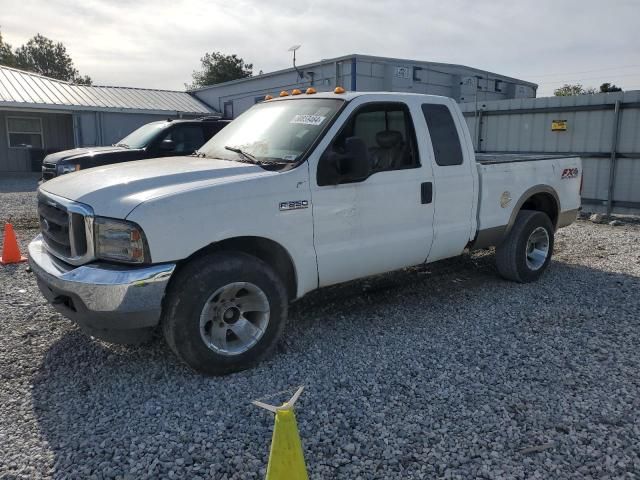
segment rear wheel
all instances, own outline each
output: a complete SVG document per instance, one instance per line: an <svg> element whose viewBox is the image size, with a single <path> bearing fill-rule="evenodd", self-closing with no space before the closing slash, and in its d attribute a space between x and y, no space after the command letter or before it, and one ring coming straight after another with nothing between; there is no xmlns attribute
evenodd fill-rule
<svg viewBox="0 0 640 480"><path fill-rule="evenodd" d="M166 299L162 324L166 341L179 358L197 371L207 374L219 375L249 368L267 356L274 348L284 328L287 312L287 296L282 282L269 265L257 258L240 252L218 252L194 260L181 269L173 279Z"/></svg>
<svg viewBox="0 0 640 480"><path fill-rule="evenodd" d="M542 212L529 210L522 210L518 214L514 225L502 244L496 248L496 261L498 270L501 276L509 280L525 283L537 280L547 268L553 252L554 238L554 230L552 222L546 214Z"/></svg>

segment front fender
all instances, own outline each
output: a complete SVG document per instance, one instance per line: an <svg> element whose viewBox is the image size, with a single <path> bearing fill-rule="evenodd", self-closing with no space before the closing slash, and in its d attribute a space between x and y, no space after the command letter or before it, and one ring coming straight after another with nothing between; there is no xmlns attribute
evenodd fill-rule
<svg viewBox="0 0 640 480"><path fill-rule="evenodd" d="M310 193L308 185L307 168L303 167L276 175L191 190L147 201L136 207L126 218L142 226L148 241L152 263L176 262L187 258L196 252L212 244L238 237L260 237L278 243L289 253L298 277L298 296L317 288L317 266L313 241L313 223ZM281 202L307 200L306 208L280 209Z"/></svg>

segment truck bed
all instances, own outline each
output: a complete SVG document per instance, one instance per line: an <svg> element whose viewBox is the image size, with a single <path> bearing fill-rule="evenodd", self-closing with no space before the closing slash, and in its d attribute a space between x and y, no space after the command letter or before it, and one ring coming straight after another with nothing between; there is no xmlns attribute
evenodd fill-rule
<svg viewBox="0 0 640 480"><path fill-rule="evenodd" d="M579 209L580 169L580 158L575 156L546 154L506 154L492 153L476 155L480 186L479 190L478 229L485 230L510 225L512 211L520 209L519 202L532 193L531 189L537 189L541 192L554 192L560 213Z"/></svg>
<svg viewBox="0 0 640 480"><path fill-rule="evenodd" d="M528 161L547 160L570 158L566 155L552 154L522 154L500 153L476 153L476 161L481 164L485 165L507 163L524 162Z"/></svg>

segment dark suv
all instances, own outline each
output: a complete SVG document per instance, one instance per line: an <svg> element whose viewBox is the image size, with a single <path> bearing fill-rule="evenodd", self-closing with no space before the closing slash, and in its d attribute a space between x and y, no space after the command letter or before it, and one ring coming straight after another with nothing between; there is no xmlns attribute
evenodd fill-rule
<svg viewBox="0 0 640 480"><path fill-rule="evenodd" d="M152 122L142 126L112 146L79 148L50 154L44 158L42 166L42 180L46 181L60 175L83 169L122 162L167 156L178 156L191 154L205 143L231 121L217 118L203 117L205 118L187 120L181 119Z"/></svg>

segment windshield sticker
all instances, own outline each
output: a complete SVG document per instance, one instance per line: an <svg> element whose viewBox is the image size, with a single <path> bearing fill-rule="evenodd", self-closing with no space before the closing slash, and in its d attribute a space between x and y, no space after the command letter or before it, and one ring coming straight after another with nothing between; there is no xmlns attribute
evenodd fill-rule
<svg viewBox="0 0 640 480"><path fill-rule="evenodd" d="M295 161L297 157L297 155L287 154L288 155L283 155L282 159L288 161Z"/></svg>
<svg viewBox="0 0 640 480"><path fill-rule="evenodd" d="M293 124L301 124L318 126L325 120L326 116L305 114L301 115L294 115L293 119L288 123Z"/></svg>

